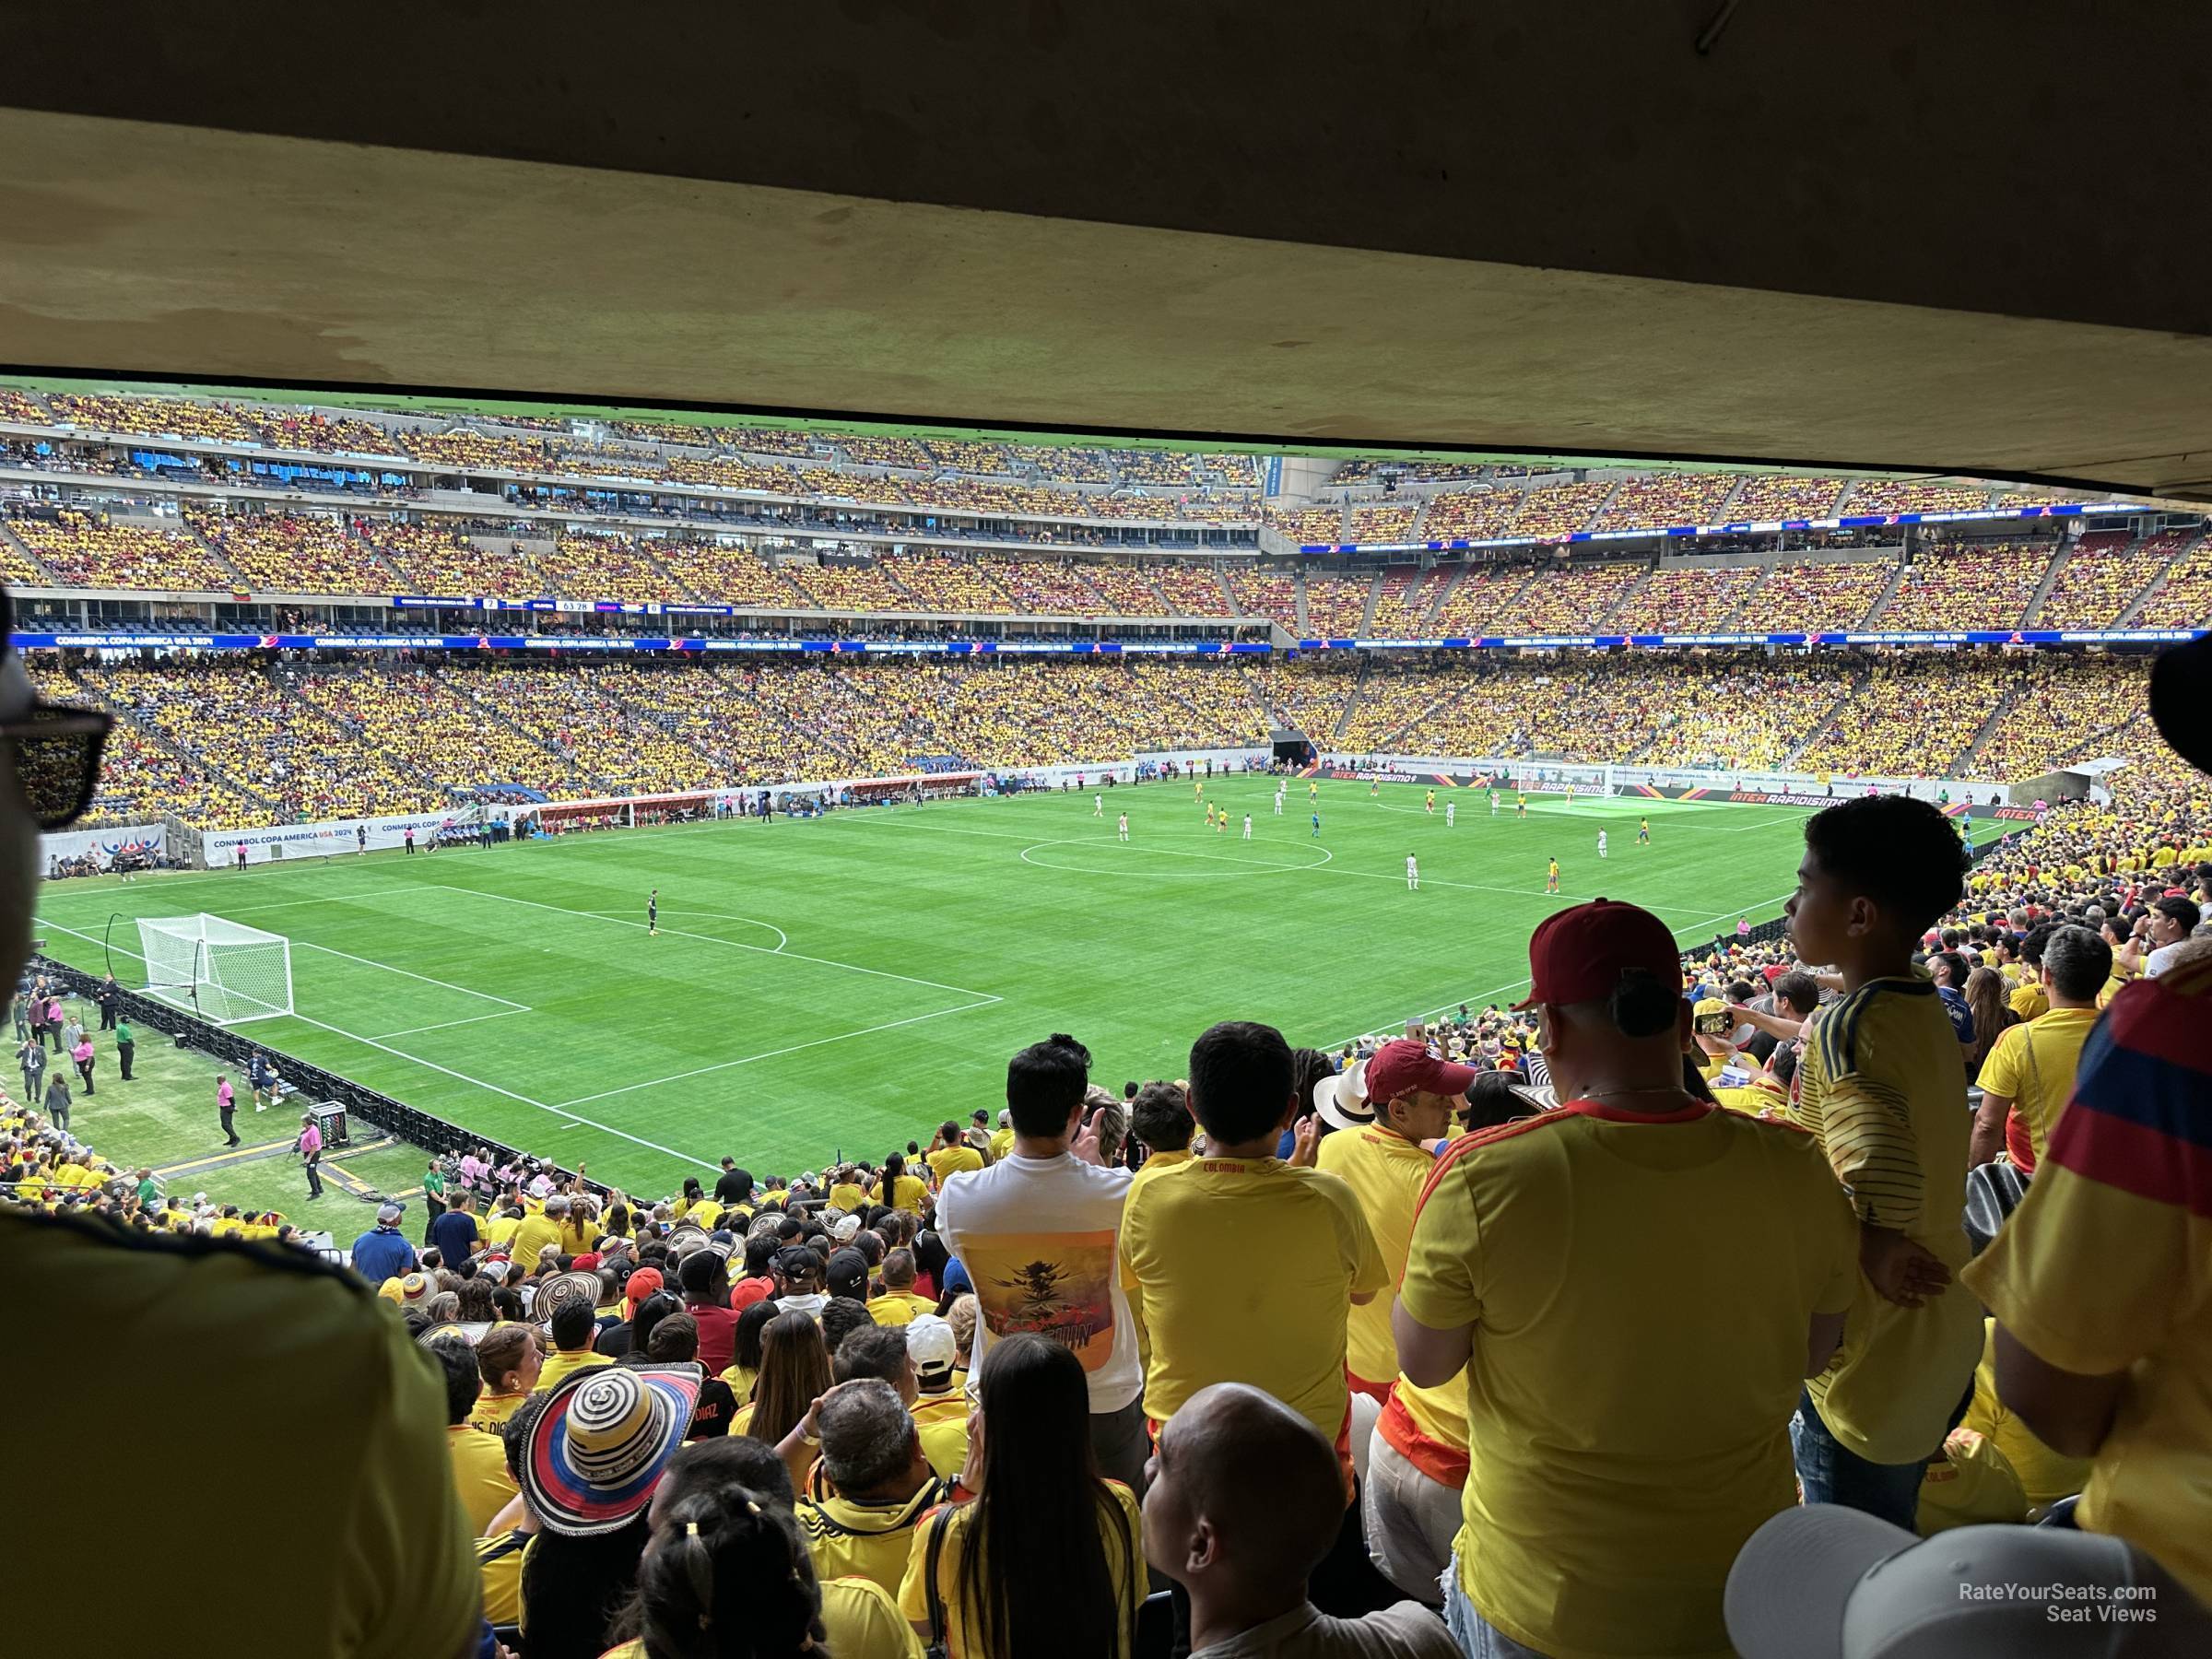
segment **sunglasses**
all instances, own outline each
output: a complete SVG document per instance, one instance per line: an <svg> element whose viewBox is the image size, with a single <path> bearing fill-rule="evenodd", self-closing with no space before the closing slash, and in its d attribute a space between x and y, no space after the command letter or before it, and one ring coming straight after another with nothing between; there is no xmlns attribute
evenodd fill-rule
<svg viewBox="0 0 2212 1659"><path fill-rule="evenodd" d="M86 813L99 786L101 752L113 724L112 716L103 712L41 702L33 704L19 720L0 722L0 743L5 743L28 809L42 831L61 830Z"/></svg>

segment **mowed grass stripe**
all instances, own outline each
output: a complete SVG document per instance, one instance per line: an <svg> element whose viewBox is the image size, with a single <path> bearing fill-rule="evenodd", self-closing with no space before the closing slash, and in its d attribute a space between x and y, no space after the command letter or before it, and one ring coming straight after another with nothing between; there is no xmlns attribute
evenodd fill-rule
<svg viewBox="0 0 2212 1659"><path fill-rule="evenodd" d="M1101 1084L1183 1073L1190 1040L1218 1018L1263 1018L1299 1041L1333 1041L1521 980L1531 929L1561 904L1598 892L1651 905L1679 931L1717 929L1788 888L1800 846L1799 819L1724 804L1535 801L1524 821L1465 791L1428 817L1419 787L1322 783L1323 836L1310 836L1305 781L1294 779L1278 819L1267 779L1219 779L1208 790L1233 816L1226 835L1206 830L1188 782L1110 790L1100 818L1088 791L840 814L815 822L736 822L596 834L484 851L372 854L140 881L57 884L41 894L41 914L92 939L48 931L55 954L97 970L108 913L135 950L133 917L212 912L364 959L294 951L299 1020L261 1021L245 1031L491 1136L553 1152L635 1191L664 1191L728 1150L759 1172L816 1168L838 1152L878 1157L942 1119L1002 1105L1005 1058L1053 1030L1072 1030L1092 1047ZM663 935L643 932L645 895L660 888ZM1542 892L1546 857L1562 861L1562 896ZM1404 889L1406 852L1418 854L1424 890ZM1655 844L1634 846L1637 816L1652 817ZM1132 846L1114 839L1121 810L1132 816Z"/></svg>

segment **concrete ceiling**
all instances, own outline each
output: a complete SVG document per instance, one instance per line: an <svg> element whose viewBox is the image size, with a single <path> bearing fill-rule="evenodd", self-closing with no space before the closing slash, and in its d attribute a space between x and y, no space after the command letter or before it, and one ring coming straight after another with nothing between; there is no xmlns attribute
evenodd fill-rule
<svg viewBox="0 0 2212 1659"><path fill-rule="evenodd" d="M1214 3L1162 7L853 1L806 7L387 5L371 13L242 4L193 13L124 3L12 16L0 78L0 363L15 369L690 403L993 425L1971 471L2212 498L2212 324L2200 131L2212 13L2147 4L2124 16L1994 4L1786 8L1769 0L1593 0L1573 8ZM2158 65L2154 88L2105 92L2078 69L2111 55Z"/></svg>

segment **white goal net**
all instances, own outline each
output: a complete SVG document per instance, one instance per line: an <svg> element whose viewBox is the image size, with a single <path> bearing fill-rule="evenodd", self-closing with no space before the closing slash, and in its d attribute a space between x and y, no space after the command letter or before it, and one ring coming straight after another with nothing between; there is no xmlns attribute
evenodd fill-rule
<svg viewBox="0 0 2212 1659"><path fill-rule="evenodd" d="M189 917L140 918L138 926L147 977L145 994L225 1025L293 1013L288 939L203 912Z"/></svg>

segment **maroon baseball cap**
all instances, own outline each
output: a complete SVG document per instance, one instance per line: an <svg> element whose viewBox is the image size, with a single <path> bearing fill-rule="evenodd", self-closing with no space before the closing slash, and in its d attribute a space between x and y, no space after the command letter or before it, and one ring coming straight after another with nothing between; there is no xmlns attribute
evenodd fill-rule
<svg viewBox="0 0 2212 1659"><path fill-rule="evenodd" d="M1473 1066L1444 1061L1430 1053L1423 1043L1410 1039L1397 1039L1384 1044L1367 1063L1365 1070L1365 1095L1371 1108L1378 1110L1389 1101L1418 1090L1445 1096L1464 1095L1478 1075Z"/></svg>
<svg viewBox="0 0 2212 1659"><path fill-rule="evenodd" d="M1638 906L1600 898L1553 914L1538 925L1531 939L1532 990L1528 997L1514 1006L1518 1011L1539 1004L1568 1005L1602 1000L1612 994L1624 969L1643 970L1677 992L1681 984L1680 946L1656 916Z"/></svg>

